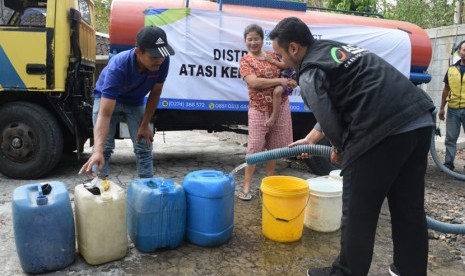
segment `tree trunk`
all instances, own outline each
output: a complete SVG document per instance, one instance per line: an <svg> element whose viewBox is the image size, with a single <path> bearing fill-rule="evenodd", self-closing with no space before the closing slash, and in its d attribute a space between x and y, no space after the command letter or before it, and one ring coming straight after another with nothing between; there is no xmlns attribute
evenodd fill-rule
<svg viewBox="0 0 465 276"><path fill-rule="evenodd" d="M458 0L456 3L456 9L454 21L455 24L462 24L463 20L462 19L463 1L464 0Z"/></svg>

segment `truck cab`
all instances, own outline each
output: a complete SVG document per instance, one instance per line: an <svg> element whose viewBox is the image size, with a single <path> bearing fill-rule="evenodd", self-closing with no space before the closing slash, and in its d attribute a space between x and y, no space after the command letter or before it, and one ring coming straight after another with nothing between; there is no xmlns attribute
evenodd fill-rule
<svg viewBox="0 0 465 276"><path fill-rule="evenodd" d="M82 150L82 145L92 134L91 111L92 113L92 91L94 82L95 60L95 39L93 1L89 0L0 0L3 18L0 27L0 92L0 172L8 177L30 179L39 177L51 171L59 161L64 151Z"/></svg>

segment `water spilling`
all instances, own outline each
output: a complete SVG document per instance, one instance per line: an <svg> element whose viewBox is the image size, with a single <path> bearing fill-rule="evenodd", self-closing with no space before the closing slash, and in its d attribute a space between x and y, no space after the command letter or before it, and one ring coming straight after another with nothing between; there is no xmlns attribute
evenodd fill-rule
<svg viewBox="0 0 465 276"><path fill-rule="evenodd" d="M240 170L246 167L247 165L247 163L245 162L241 164L235 168L230 172L231 177L232 176Z"/></svg>

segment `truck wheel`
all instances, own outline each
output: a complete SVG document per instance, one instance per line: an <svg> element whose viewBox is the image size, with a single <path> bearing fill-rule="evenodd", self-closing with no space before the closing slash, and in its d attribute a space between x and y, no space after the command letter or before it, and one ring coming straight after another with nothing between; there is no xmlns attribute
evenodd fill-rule
<svg viewBox="0 0 465 276"><path fill-rule="evenodd" d="M320 176L324 175L328 175L331 171L340 169L340 166L331 163L329 159L325 157L314 156L308 159L304 159L307 165L313 173ZM318 144L326 145L330 145L330 144L326 139L319 142L321 143Z"/></svg>
<svg viewBox="0 0 465 276"><path fill-rule="evenodd" d="M28 179L36 179L49 172L54 168L62 156L63 144L62 132L56 119L44 108L35 104L24 102L14 102L6 105L0 108L0 172L6 176L13 178Z"/></svg>

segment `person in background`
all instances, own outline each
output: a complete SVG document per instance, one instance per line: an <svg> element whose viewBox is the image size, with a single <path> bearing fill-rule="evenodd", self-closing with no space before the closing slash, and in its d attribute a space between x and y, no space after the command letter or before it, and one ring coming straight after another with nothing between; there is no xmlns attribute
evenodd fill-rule
<svg viewBox="0 0 465 276"><path fill-rule="evenodd" d="M273 93L273 106L272 111L268 120L265 125L269 127L273 126L277 119L279 112L282 99L284 92L288 97L292 92L292 88L285 86L278 85L274 88ZM296 73L294 69L288 67L284 64L279 56L276 56L277 59L275 59L270 55L265 55L265 59L272 64L276 65L280 70L280 77L283 78L296 80Z"/></svg>
<svg viewBox="0 0 465 276"><path fill-rule="evenodd" d="M86 173L90 175L96 174L104 178L109 172L108 163L115 147L114 138L116 130L120 117L124 118L128 126L136 157L137 171L140 178L148 178L153 177L153 132L149 124L158 104L165 80L167 76L170 62L169 56L175 53L167 40L166 33L160 28L152 26L146 26L139 31L136 38L136 47L132 49L119 53L111 58L108 64L101 72L94 91L93 119L94 127L94 142L92 154L86 163L80 168L79 174ZM144 97L149 93L146 104ZM93 167L97 165L97 173Z"/></svg>
<svg viewBox="0 0 465 276"><path fill-rule="evenodd" d="M440 120L445 120L445 105L448 104L446 123L446 133L445 144L446 150L444 166L451 170L455 170L454 162L456 154L456 144L460 133L461 127L465 130L465 93L462 92L465 88L465 80L463 77L465 70L465 40L459 43L456 49L457 53L460 58L454 65L450 66L444 78L444 82L445 84L443 89L441 103L438 115Z"/></svg>
<svg viewBox="0 0 465 276"><path fill-rule="evenodd" d="M244 29L244 38L248 54L242 57L240 61L240 73L247 85L249 92L248 135L247 154L251 154L263 151L286 146L292 141L292 125L289 101L287 95L283 95L280 100L279 112L275 123L271 126L266 126L266 122L268 121L273 110L273 91L276 86L296 87L296 81L279 77L280 70L276 65L269 63L266 59L267 54L277 58L273 52L266 52L262 50L264 35L263 29L259 26L255 24L251 24ZM238 198L242 200L252 200L251 186L255 165L246 166L244 181L242 188L237 194ZM274 175L276 164L276 160L266 162L266 176Z"/></svg>
<svg viewBox="0 0 465 276"><path fill-rule="evenodd" d="M432 133L434 104L428 96L395 68L378 56L360 47L330 40L315 40L308 26L298 18L290 17L280 21L269 35L275 52L281 56L287 65L296 69L303 99L313 112L318 123L306 137L289 145L313 144L325 137L332 143L331 161L342 164L343 188L343 212L342 216L340 254L330 267L308 269L307 275L367 275L371 264L379 214L386 197L388 201L391 216L392 236L394 249L393 262L389 268L390 275L411 275L422 276L427 274L428 239L426 219L424 208L424 179L430 142Z"/></svg>

